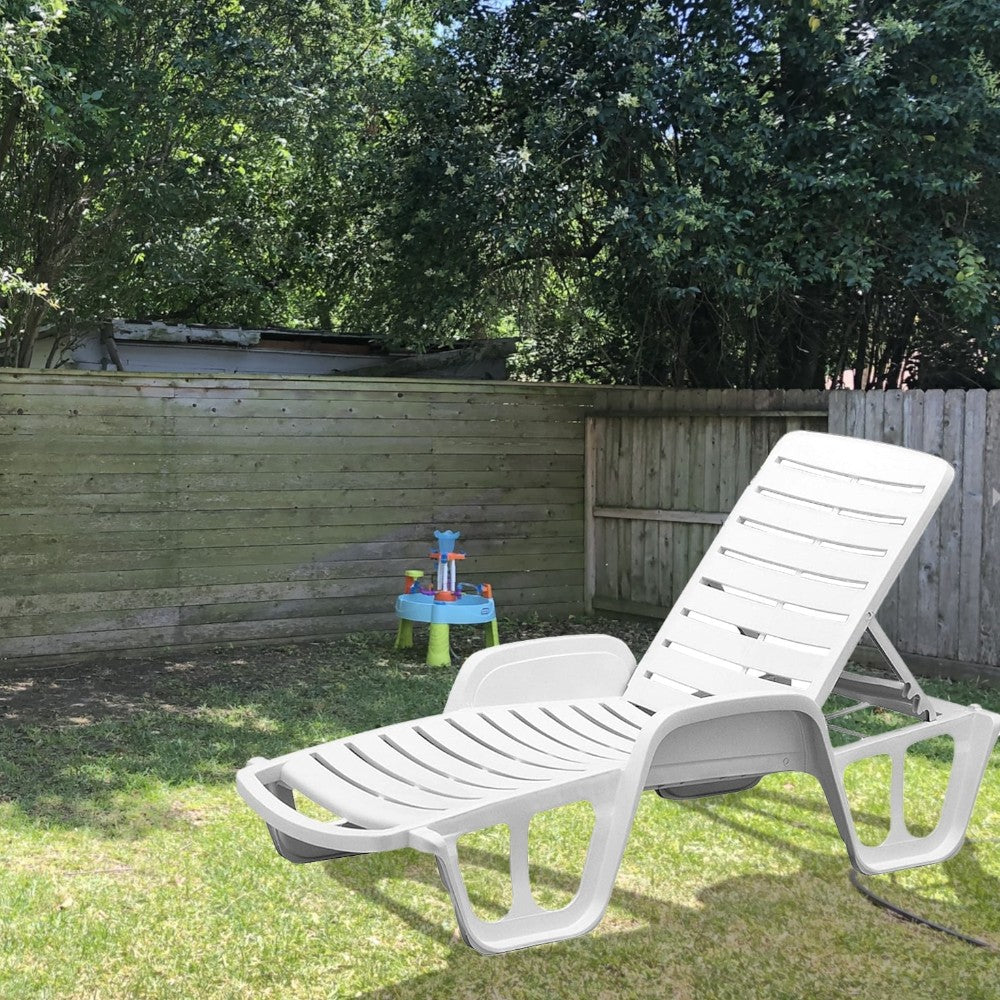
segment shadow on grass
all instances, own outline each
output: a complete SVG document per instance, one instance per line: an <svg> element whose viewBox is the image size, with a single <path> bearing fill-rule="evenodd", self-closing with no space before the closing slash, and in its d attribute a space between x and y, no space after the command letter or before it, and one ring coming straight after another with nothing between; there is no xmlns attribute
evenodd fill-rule
<svg viewBox="0 0 1000 1000"><path fill-rule="evenodd" d="M706 818L783 849L802 863L791 875L747 874L717 882L699 892L692 907L616 887L606 918L592 935L487 959L473 952L450 930L401 900L405 884L434 887L444 893L429 861L418 867L402 859L390 869L365 857L324 863L327 874L347 892L359 893L366 901L447 950L445 966L359 995L360 1000L436 998L447 996L534 996L533 987L557 997L647 998L678 997L830 997L883 995L993 998L995 957L901 922L874 907L848 887L846 858L834 858L779 838L761 836L755 828L702 808ZM1000 884L980 866L972 844L959 858L939 866L957 893L979 882L978 891L996 897ZM916 992L927 986L927 961L948 944L955 949L935 964L941 970L960 964L967 970L956 991ZM487 851L468 850L469 863L505 876L508 858ZM577 882L565 872L539 867L544 884L572 893ZM473 897L473 902L490 909L491 900ZM905 963L889 949L907 952ZM842 962L846 955L856 956L848 968ZM787 992L773 992L778 981Z"/></svg>
<svg viewBox="0 0 1000 1000"><path fill-rule="evenodd" d="M351 642L232 652L175 661L137 661L0 676L0 802L12 803L31 821L68 828L91 828L110 836L132 837L187 821L169 802L169 790L197 785L232 785L235 771L253 756L271 756L390 722L440 711L455 671L428 667L389 653L386 637L378 636L382 648L352 648Z"/></svg>

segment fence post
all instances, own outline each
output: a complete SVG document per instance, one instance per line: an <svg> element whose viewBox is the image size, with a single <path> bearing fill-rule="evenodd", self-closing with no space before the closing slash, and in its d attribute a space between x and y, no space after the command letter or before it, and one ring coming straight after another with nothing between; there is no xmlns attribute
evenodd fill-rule
<svg viewBox="0 0 1000 1000"><path fill-rule="evenodd" d="M585 478L584 489L584 605L586 614L593 614L593 601L596 588L596 521L594 515L596 484L595 480L597 468L596 459L596 419L589 415L585 420L584 471Z"/></svg>

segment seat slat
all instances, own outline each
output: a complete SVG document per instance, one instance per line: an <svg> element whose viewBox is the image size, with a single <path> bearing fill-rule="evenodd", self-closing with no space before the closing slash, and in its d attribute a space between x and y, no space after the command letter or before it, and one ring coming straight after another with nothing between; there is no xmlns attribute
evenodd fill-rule
<svg viewBox="0 0 1000 1000"><path fill-rule="evenodd" d="M671 646L661 646L655 655L644 661L643 667L667 679L705 692L712 695L751 694L760 692L762 683L769 685L765 690L771 691L770 682L763 682L759 677L746 673L743 669L737 670L694 657Z"/></svg>
<svg viewBox="0 0 1000 1000"><path fill-rule="evenodd" d="M632 703L621 698L617 698L602 702L605 708L611 712L620 716L633 723L638 730L644 729L648 723L649 717L646 713L635 707Z"/></svg>
<svg viewBox="0 0 1000 1000"><path fill-rule="evenodd" d="M817 435L802 431L789 433L773 448L768 464L790 460L810 466L814 466L849 477L877 481L871 488L886 492L878 483L917 486L930 486L932 491L950 474L940 459L928 454L874 441L863 441L856 438L836 435Z"/></svg>
<svg viewBox="0 0 1000 1000"><path fill-rule="evenodd" d="M407 807L386 800L364 791L339 778L305 753L293 757L284 764L281 773L283 782L332 813L364 827L385 828L407 823L426 821L439 814L439 810Z"/></svg>
<svg viewBox="0 0 1000 1000"><path fill-rule="evenodd" d="M596 723L570 705L558 702L541 706L543 713L556 718L563 726L576 731L587 739L621 753L630 753L635 739L616 735Z"/></svg>
<svg viewBox="0 0 1000 1000"><path fill-rule="evenodd" d="M474 790L484 790L488 792L511 791L519 785L516 779L492 773L483 767L464 762L453 755L443 751L417 733L414 727L404 723L381 732L404 752L420 762L422 766L431 767L469 786Z"/></svg>
<svg viewBox="0 0 1000 1000"><path fill-rule="evenodd" d="M599 727L610 731L626 741L629 748L639 735L634 727L611 713L597 700L573 701L573 710L584 715Z"/></svg>
<svg viewBox="0 0 1000 1000"><path fill-rule="evenodd" d="M584 771L588 766L577 761L570 761L554 756L551 752L531 746L508 735L501 729L491 725L484 716L488 714L500 714L466 710L452 714L449 718L450 724L460 726L474 738L480 739L485 743L526 763L547 769L566 773Z"/></svg>
<svg viewBox="0 0 1000 1000"><path fill-rule="evenodd" d="M688 609L739 626L801 642L832 647L843 643L851 628L846 623L808 617L798 613L748 600L711 587L701 585L685 589L677 603L678 610Z"/></svg>
<svg viewBox="0 0 1000 1000"><path fill-rule="evenodd" d="M316 749L314 755L318 763L326 765L336 771L349 783L357 783L366 791L379 797L397 801L407 807L442 810L454 806L458 800L426 791L405 780L378 769L350 750L350 740L343 740L330 743Z"/></svg>
<svg viewBox="0 0 1000 1000"><path fill-rule="evenodd" d="M581 748L571 747L554 739L547 733L534 729L516 715L513 710L508 709L489 713L491 719L498 725L513 736L536 748L538 751L547 752L557 759L592 766L601 759Z"/></svg>
<svg viewBox="0 0 1000 1000"><path fill-rule="evenodd" d="M773 489L840 508L888 517L902 516L908 519L925 508L928 494L891 491L863 483L817 475L783 462L769 462L754 478L753 485Z"/></svg>
<svg viewBox="0 0 1000 1000"><path fill-rule="evenodd" d="M646 676L647 670L638 669L630 680L624 695L632 702L654 711L665 711L685 708L700 704L702 700L691 694L684 693L655 679Z"/></svg>
<svg viewBox="0 0 1000 1000"><path fill-rule="evenodd" d="M533 727L547 734L558 743L579 749L600 760L617 761L621 759L622 752L603 743L586 738L577 730L571 730L545 713L539 705L527 704L516 708L517 714Z"/></svg>
<svg viewBox="0 0 1000 1000"><path fill-rule="evenodd" d="M565 773L554 767L540 767L519 761L479 742L448 723L448 717L438 717L424 720L419 727L447 753L454 753L460 758L474 765L478 764L503 776L513 777L519 781L544 781Z"/></svg>
<svg viewBox="0 0 1000 1000"><path fill-rule="evenodd" d="M450 801L466 800L471 801L481 798L486 790L478 789L449 777L442 776L421 763L413 760L388 744L375 732L367 732L350 737L345 743L366 758L370 765L396 776L401 780Z"/></svg>
<svg viewBox="0 0 1000 1000"><path fill-rule="evenodd" d="M771 535L729 522L716 538L715 546L723 551L730 549L770 564L778 564L822 576L863 583L867 587L873 578L880 578L885 571L884 560L878 559L859 560L855 555L788 538ZM837 585L821 580L827 586Z"/></svg>
<svg viewBox="0 0 1000 1000"><path fill-rule="evenodd" d="M693 584L701 578L707 578L753 594L806 608L848 616L859 614L868 606L868 591L839 586L781 572L775 569L730 558L713 550L706 556L692 580Z"/></svg>

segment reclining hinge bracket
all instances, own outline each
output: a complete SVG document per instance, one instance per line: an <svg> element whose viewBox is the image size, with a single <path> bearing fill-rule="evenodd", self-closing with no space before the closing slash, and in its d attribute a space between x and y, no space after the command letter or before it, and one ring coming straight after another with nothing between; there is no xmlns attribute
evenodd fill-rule
<svg viewBox="0 0 1000 1000"><path fill-rule="evenodd" d="M897 680L868 676L844 670L831 693L927 721L935 717L936 713L927 696L879 623L873 616L867 627L867 632L884 659L896 674Z"/></svg>

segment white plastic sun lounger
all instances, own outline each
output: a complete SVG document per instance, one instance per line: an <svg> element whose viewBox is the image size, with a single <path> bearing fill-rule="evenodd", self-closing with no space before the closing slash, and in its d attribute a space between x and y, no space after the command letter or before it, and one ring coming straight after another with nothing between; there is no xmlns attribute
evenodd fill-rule
<svg viewBox="0 0 1000 1000"><path fill-rule="evenodd" d="M739 501L638 666L625 644L607 636L579 636L514 643L475 653L461 667L443 714L387 727L267 760L253 759L236 777L241 796L266 822L278 853L296 863L409 847L435 855L465 940L482 953L497 953L583 934L598 924L609 900L640 795L645 788L681 798L748 788L767 772L802 771L818 777L854 867L869 875L942 861L959 849L1000 723L1000 716L926 696L876 623L874 615L953 479L953 469L938 458L885 444L797 431L780 440ZM561 910L543 910L532 897L528 872L528 827L533 814L582 799L592 804L594 826L577 896ZM509 826L512 907L493 923L473 913L460 869L456 842L462 835L501 823ZM905 826L903 764L907 746L945 734L954 739L954 761L939 823L929 835L915 836ZM842 775L850 763L881 754L892 760L889 834L878 847L860 843L846 798ZM914 717L914 725L833 748L821 706L831 692ZM843 667L866 629L896 667L897 680L845 672ZM297 812L294 796L304 796L333 814L327 822Z"/></svg>

